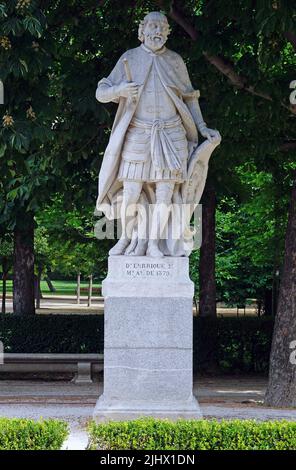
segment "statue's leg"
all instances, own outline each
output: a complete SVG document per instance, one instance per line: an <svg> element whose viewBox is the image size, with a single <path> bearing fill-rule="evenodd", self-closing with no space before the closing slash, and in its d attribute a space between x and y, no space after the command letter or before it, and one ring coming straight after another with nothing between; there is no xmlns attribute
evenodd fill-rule
<svg viewBox="0 0 296 470"><path fill-rule="evenodd" d="M113 248L108 252L111 256L124 254L125 250L130 243L135 222L136 218L137 204L141 191L142 187L142 182L132 181L123 181L123 199L121 208L121 212L122 234L119 240Z"/></svg>
<svg viewBox="0 0 296 470"><path fill-rule="evenodd" d="M129 246L125 253L134 256L142 256L146 255L147 248L148 244L149 234L149 204L147 200L142 193L138 201L137 208L137 228L136 239Z"/></svg>
<svg viewBox="0 0 296 470"><path fill-rule="evenodd" d="M152 218L150 226L150 233L148 246L147 253L148 256L157 257L161 257L164 255L159 248L159 240L164 237L170 212L171 205L173 192L175 183L174 181L160 181L156 183L156 203L152 214Z"/></svg>

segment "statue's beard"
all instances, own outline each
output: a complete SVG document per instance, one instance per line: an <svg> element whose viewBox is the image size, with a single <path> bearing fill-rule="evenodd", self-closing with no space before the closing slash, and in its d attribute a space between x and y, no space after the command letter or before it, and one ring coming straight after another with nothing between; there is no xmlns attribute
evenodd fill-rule
<svg viewBox="0 0 296 470"><path fill-rule="evenodd" d="M146 33L145 36L145 45L154 50L156 50L161 49L164 45L166 41L166 38L161 35L156 35L153 33Z"/></svg>

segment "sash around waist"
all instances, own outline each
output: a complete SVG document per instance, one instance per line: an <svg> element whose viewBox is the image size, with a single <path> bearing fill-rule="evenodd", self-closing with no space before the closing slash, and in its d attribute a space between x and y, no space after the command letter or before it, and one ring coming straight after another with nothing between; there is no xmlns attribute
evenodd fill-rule
<svg viewBox="0 0 296 470"><path fill-rule="evenodd" d="M131 127L146 129L151 129L151 144L150 146L152 163L157 170L163 170L167 169L172 170L181 170L182 166L182 163L179 152L174 143L170 135L166 131L166 129L176 127L182 123L180 116L177 116L173 118L165 121L157 118L152 122L150 121L143 121L137 118L133 118L130 124Z"/></svg>
<svg viewBox="0 0 296 470"><path fill-rule="evenodd" d="M163 120L159 118L157 118L152 121L144 121L134 117L130 123L130 126L135 127L146 129L152 129L153 127L159 130L166 128L171 128L181 124L183 122L182 121L179 115L175 117L168 120Z"/></svg>

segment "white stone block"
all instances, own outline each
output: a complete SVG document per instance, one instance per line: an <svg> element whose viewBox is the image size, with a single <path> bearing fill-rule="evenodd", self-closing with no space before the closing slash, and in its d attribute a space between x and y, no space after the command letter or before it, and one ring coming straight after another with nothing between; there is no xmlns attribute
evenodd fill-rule
<svg viewBox="0 0 296 470"><path fill-rule="evenodd" d="M192 299L194 292L194 285L189 276L189 259L186 257L176 257L150 258L146 256L110 256L108 260L108 273L107 277L102 284L102 292L105 297L161 297L159 298L168 297L186 297Z"/></svg>
<svg viewBox="0 0 296 470"><path fill-rule="evenodd" d="M182 417L199 418L201 414L198 404L192 393L193 384L192 375L192 306L193 284L189 277L188 258L173 258L169 257L157 259L145 257L134 257L118 256L109 258L109 268L108 275L103 284L105 299L104 391L99 399L93 416L97 421L130 419L142 416L164 417L175 419Z"/></svg>

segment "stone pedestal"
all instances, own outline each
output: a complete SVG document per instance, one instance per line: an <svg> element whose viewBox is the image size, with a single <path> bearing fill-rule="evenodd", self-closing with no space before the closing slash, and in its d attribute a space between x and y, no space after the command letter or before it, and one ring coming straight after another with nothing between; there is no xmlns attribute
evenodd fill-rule
<svg viewBox="0 0 296 470"><path fill-rule="evenodd" d="M193 383L192 372L192 301L194 290L193 284L189 277L189 259L184 257L175 258L171 257L159 258L120 256L115 256L108 259L108 276L103 282L103 294L105 298L105 335L104 358L104 393L98 400L93 417L97 421L133 419L142 416L149 416L174 419L181 418L201 418L199 406L192 392Z"/></svg>

